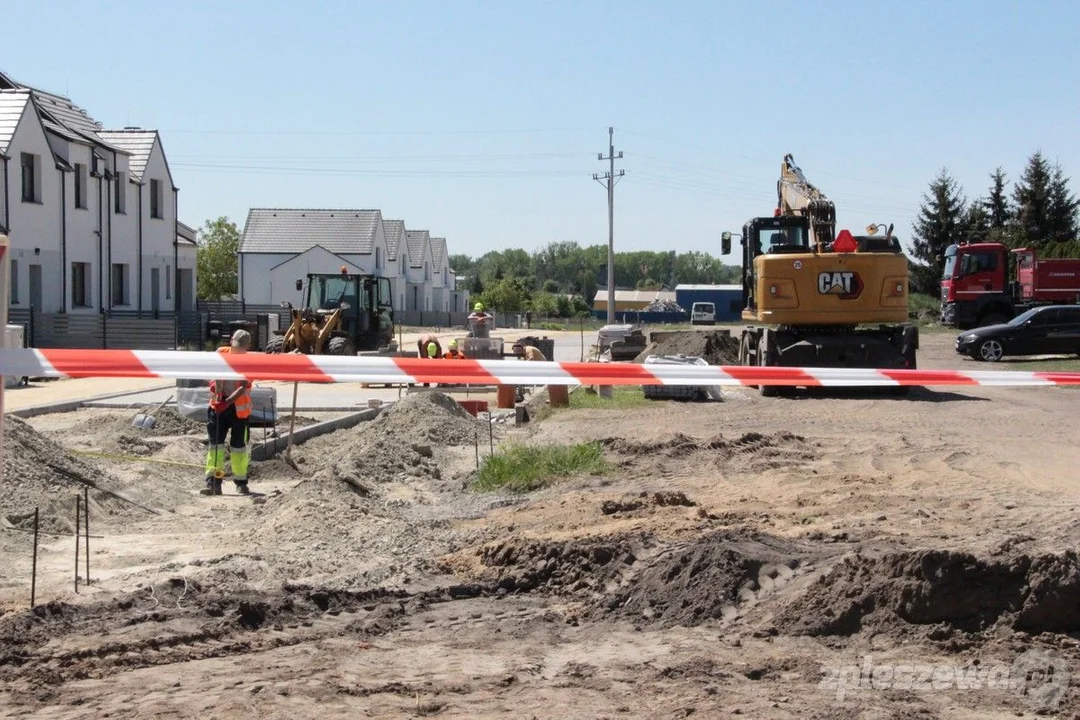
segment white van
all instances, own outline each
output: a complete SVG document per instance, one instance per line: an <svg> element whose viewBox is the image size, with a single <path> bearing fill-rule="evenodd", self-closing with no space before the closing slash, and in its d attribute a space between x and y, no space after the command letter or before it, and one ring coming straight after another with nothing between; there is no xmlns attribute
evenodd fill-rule
<svg viewBox="0 0 1080 720"><path fill-rule="evenodd" d="M714 325L716 321L714 302L695 302L692 307L691 316L691 325Z"/></svg>

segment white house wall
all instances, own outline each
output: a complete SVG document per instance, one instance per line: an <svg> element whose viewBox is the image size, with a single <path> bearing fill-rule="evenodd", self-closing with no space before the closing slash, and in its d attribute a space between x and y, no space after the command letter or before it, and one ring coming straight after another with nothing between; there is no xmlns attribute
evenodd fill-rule
<svg viewBox="0 0 1080 720"><path fill-rule="evenodd" d="M104 209L106 229L108 241L106 247L106 263L127 265L127 287L124 298L110 297L113 309L131 311L139 309L139 251L137 202L133 204L136 188L129 180L129 157L124 154L110 152L108 161L115 178L106 184L107 192ZM117 213L115 202L117 193L125 192L125 213ZM107 293L112 291L111 268L105 274ZM147 282L146 271L143 267L143 281L144 289ZM170 306L161 306L161 310L173 310ZM149 306L144 304L142 310L149 310Z"/></svg>
<svg viewBox="0 0 1080 720"><path fill-rule="evenodd" d="M165 276L174 263L174 245L176 237L176 222L173 185L159 141L155 140L144 171L140 191L142 200L143 240L142 246L143 258L143 277L142 306L144 311L154 310L154 300L152 293L151 273L156 267L159 277L157 305L161 311L172 311L173 299L165 297L166 289ZM161 181L161 219L151 217L151 182L155 179Z"/></svg>
<svg viewBox="0 0 1080 720"><path fill-rule="evenodd" d="M13 307L26 308L30 305L29 268L31 264L41 265L42 289L42 312L59 312L63 306L60 246L60 171L56 168L50 147L35 110L29 104L12 136L8 151L10 157L8 171L9 182L11 259L15 262L18 279L18 294ZM39 159L41 202L22 202L21 157L22 152L38 155Z"/></svg>

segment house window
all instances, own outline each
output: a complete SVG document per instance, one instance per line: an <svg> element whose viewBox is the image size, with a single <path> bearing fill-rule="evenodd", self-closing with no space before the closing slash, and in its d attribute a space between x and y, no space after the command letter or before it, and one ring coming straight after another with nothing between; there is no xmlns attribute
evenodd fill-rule
<svg viewBox="0 0 1080 720"><path fill-rule="evenodd" d="M72 295L72 307L90 307L89 292L90 291L89 282L90 272L89 267L89 263L77 262L71 263Z"/></svg>
<svg viewBox="0 0 1080 720"><path fill-rule="evenodd" d="M376 269L381 269L382 266L380 248L376 247L375 250L375 265Z"/></svg>
<svg viewBox="0 0 1080 720"><path fill-rule="evenodd" d="M150 184L150 210L151 218L158 219L163 219L162 209L163 203L161 180L151 179Z"/></svg>
<svg viewBox="0 0 1080 720"><path fill-rule="evenodd" d="M118 172L116 175L114 195L114 210L116 214L126 214L126 195L127 185L124 174Z"/></svg>
<svg viewBox="0 0 1080 720"><path fill-rule="evenodd" d="M113 305L126 305L130 304L128 294L128 264L112 264L111 300Z"/></svg>
<svg viewBox="0 0 1080 720"><path fill-rule="evenodd" d="M30 153L21 153L22 187L22 198L23 202L35 203L40 202L40 180L39 176L40 160L40 156Z"/></svg>
<svg viewBox="0 0 1080 720"><path fill-rule="evenodd" d="M10 302L13 306L19 304L18 281L18 264L16 260L12 259L10 263Z"/></svg>
<svg viewBox="0 0 1080 720"><path fill-rule="evenodd" d="M76 209L87 209L88 205L87 200L87 189L88 184L87 175L87 169L86 165L77 163L74 167L74 200Z"/></svg>
<svg viewBox="0 0 1080 720"><path fill-rule="evenodd" d="M171 298L172 276L172 271L171 266L167 265L166 268L165 278L166 282L165 296L166 300Z"/></svg>
<svg viewBox="0 0 1080 720"><path fill-rule="evenodd" d="M429 264L425 262L424 267L424 277L425 281L429 281L431 278L430 269Z"/></svg>

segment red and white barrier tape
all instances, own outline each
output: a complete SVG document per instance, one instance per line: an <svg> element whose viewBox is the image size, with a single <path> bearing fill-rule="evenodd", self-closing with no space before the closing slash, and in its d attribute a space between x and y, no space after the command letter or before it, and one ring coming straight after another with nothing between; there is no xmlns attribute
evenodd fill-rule
<svg viewBox="0 0 1080 720"><path fill-rule="evenodd" d="M374 384L449 383L524 385L761 385L851 387L855 386L942 385L1037 386L1080 385L1080 372L906 370L850 368L812 368L559 362L532 362L516 360L434 360L414 358L319 356L251 353L234 355L209 352L59 349L1 349L0 354L0 375L43 377L138 377L270 380L314 382L362 382Z"/></svg>

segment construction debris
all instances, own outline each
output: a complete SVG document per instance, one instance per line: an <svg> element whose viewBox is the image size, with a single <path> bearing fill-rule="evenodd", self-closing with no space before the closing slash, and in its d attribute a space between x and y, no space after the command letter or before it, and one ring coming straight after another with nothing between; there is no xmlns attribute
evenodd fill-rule
<svg viewBox="0 0 1080 720"><path fill-rule="evenodd" d="M686 310L680 306L677 302L669 300L657 299L642 308L642 312L686 313Z"/></svg>

